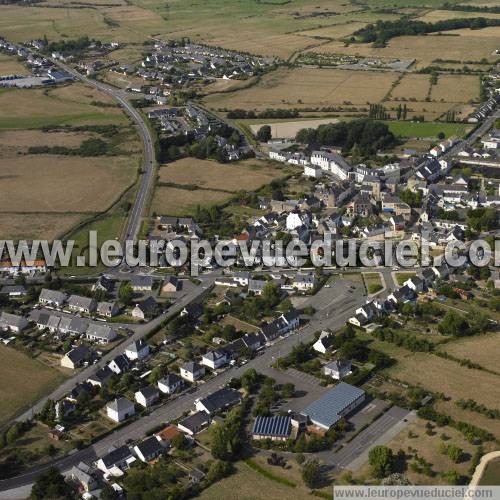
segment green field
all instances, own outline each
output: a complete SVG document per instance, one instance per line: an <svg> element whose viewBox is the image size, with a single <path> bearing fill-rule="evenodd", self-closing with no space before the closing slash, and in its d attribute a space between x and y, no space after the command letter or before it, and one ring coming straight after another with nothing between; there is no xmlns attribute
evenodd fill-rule
<svg viewBox="0 0 500 500"><path fill-rule="evenodd" d="M385 123L388 125L392 133L399 137L412 138L436 138L438 133L443 132L446 138L451 137L463 137L467 131L471 130L472 126L456 123L426 122L416 123L418 122L394 121L386 121Z"/></svg>

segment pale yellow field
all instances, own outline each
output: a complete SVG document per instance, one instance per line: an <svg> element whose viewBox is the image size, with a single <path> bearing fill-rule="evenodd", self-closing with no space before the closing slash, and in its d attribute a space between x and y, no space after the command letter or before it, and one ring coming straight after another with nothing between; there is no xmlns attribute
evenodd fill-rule
<svg viewBox="0 0 500 500"><path fill-rule="evenodd" d="M79 146L82 141L96 136L95 134L84 132L46 132L39 130L0 130L0 154L3 158L17 154L19 151L24 152L31 146L35 146L54 145L74 148Z"/></svg>
<svg viewBox="0 0 500 500"><path fill-rule="evenodd" d="M408 352L402 358L398 358L398 363L386 371L389 375L413 385L419 385L431 391L441 392L455 400L460 398L467 399L472 399L490 408L500 409L500 376L474 369L468 369L455 362L424 353L412 353Z"/></svg>
<svg viewBox="0 0 500 500"><path fill-rule="evenodd" d="M455 103L439 102L428 102L424 101L410 102L406 102L408 113L408 118L411 118L416 115L419 116L424 115L426 121L434 121L449 110L455 108ZM387 101L382 104L387 108L392 109L390 108L396 109L401 104L405 104L400 101Z"/></svg>
<svg viewBox="0 0 500 500"><path fill-rule="evenodd" d="M498 34L499 30L496 26L479 30L463 30L447 31L447 35L460 35L458 36L441 36L437 35L417 36L407 36L391 39L386 48L374 48L369 44L353 44L347 47L340 41L333 41L320 47L322 52L377 57L390 57L417 60L416 68L431 65L433 60L440 58L460 61L469 60L479 60L484 57L490 60L495 60L494 52L498 47Z"/></svg>
<svg viewBox="0 0 500 500"><path fill-rule="evenodd" d="M21 156L14 158L0 159L0 190L2 194L2 212L98 212L107 209L130 184L134 182L138 164L136 160L126 157L102 157L90 158L41 155Z"/></svg>
<svg viewBox="0 0 500 500"><path fill-rule="evenodd" d="M404 75L402 79L396 87L391 91L391 99L397 100L402 98L406 100L413 98L420 101L425 100L430 86L430 75L422 74L413 74L409 73Z"/></svg>
<svg viewBox="0 0 500 500"><path fill-rule="evenodd" d="M18 62L16 57L0 53L0 76L5 75L17 74L18 75L28 75L29 73L25 66L22 63Z"/></svg>
<svg viewBox="0 0 500 500"><path fill-rule="evenodd" d="M496 334L490 334L461 339L445 345L442 349L453 356L464 359L467 358L489 369L500 372L500 335Z"/></svg>
<svg viewBox="0 0 500 500"><path fill-rule="evenodd" d="M479 92L480 88L478 76L470 75L440 75L437 84L432 87L431 95L431 99L441 101L459 103L466 103L471 100L477 100L479 97Z"/></svg>
<svg viewBox="0 0 500 500"><path fill-rule="evenodd" d="M203 188L224 190L231 194L239 190L254 190L261 186L269 183L274 179L283 175L281 170L271 166L266 162L251 159L232 164L223 164L212 161L200 160L193 158L185 158L173 163L167 164L160 169L159 176L160 182L173 183L183 185L195 185Z"/></svg>
<svg viewBox="0 0 500 500"><path fill-rule="evenodd" d="M326 118L324 119L315 119L307 120L287 121L271 123L262 122L262 123L250 125L252 132L256 133L262 126L267 124L271 127L272 135L273 137L286 138L294 138L298 131L304 128L316 128L320 125L324 124L337 123L339 120L335 118Z"/></svg>
<svg viewBox="0 0 500 500"><path fill-rule="evenodd" d="M342 24L338 24L331 26L316 29L312 30L308 30L300 32L300 35L304 36L313 37L321 37L335 39L341 39L366 26L367 22L358 22L354 21L348 23Z"/></svg>
<svg viewBox="0 0 500 500"><path fill-rule="evenodd" d="M42 239L50 241L61 236L66 233L89 216L88 214L64 214L36 213L32 214L20 213L4 213L0 212L0 234L2 238L14 240L25 239L29 240L38 239Z"/></svg>
<svg viewBox="0 0 500 500"><path fill-rule="evenodd" d="M473 18L480 17L497 19L500 18L500 14L491 13L485 12L471 12L459 11L441 10L431 10L420 16L416 20L427 22L435 22L444 20L455 19Z"/></svg>
<svg viewBox="0 0 500 500"><path fill-rule="evenodd" d="M389 89L392 83L397 77L397 73L387 72L362 72L332 69L315 69L309 68L287 69L281 68L264 76L259 83L250 88L229 93L205 97L206 104L213 108L239 108L260 110L270 108L318 107L349 103L361 105L380 102Z"/></svg>

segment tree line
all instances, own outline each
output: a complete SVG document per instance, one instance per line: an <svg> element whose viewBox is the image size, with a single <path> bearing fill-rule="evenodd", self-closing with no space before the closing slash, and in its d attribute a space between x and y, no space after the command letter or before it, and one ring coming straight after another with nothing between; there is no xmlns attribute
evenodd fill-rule
<svg viewBox="0 0 500 500"><path fill-rule="evenodd" d="M374 43L374 46L383 47L390 39L402 36L407 36L422 35L444 31L468 28L473 29L480 29L493 26L500 26L500 19L491 19L482 17L472 18L448 19L439 21L432 23L412 20L405 18L393 21L378 21L374 24L370 24L352 33L357 39L363 43Z"/></svg>

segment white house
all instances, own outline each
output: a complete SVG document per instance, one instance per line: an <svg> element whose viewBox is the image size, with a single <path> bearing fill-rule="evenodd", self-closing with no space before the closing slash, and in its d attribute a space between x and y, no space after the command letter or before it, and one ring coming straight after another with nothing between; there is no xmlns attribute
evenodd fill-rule
<svg viewBox="0 0 500 500"><path fill-rule="evenodd" d="M159 392L157 388L151 385L150 385L140 390L135 393L135 401L142 406L146 408L149 407L156 402L159 398Z"/></svg>
<svg viewBox="0 0 500 500"><path fill-rule="evenodd" d="M324 354L329 350L333 342L334 338L334 333L326 331L322 331L317 341L313 345L313 349L317 352Z"/></svg>
<svg viewBox="0 0 500 500"><path fill-rule="evenodd" d="M169 373L164 377L158 380L158 388L161 392L169 395L174 393L180 389L184 383L183 379L177 375L173 373Z"/></svg>
<svg viewBox="0 0 500 500"><path fill-rule="evenodd" d="M96 461L97 468L107 475L118 477L123 475L123 471L129 469L132 463L136 461L136 459L132 454L128 446L124 445L114 449Z"/></svg>
<svg viewBox="0 0 500 500"><path fill-rule="evenodd" d="M66 294L62 292L43 288L40 293L38 301L41 304L50 306L61 307L65 303L66 299Z"/></svg>
<svg viewBox="0 0 500 500"><path fill-rule="evenodd" d="M96 341L103 344L106 344L116 339L117 335L116 331L107 325L97 324L89 324L86 333L86 338L92 341Z"/></svg>
<svg viewBox="0 0 500 500"><path fill-rule="evenodd" d="M351 361L347 360L335 360L323 366L323 374L327 376L331 376L333 379L340 380L348 375L352 373L351 366Z"/></svg>
<svg viewBox="0 0 500 500"><path fill-rule="evenodd" d="M141 360L149 356L150 350L150 346L144 340L140 339L135 341L128 345L125 349L125 354L129 360L133 361L137 360Z"/></svg>
<svg viewBox="0 0 500 500"><path fill-rule="evenodd" d="M135 415L135 408L134 403L127 399L128 398L120 397L110 402L106 405L107 417L116 422L121 422Z"/></svg>
<svg viewBox="0 0 500 500"><path fill-rule="evenodd" d="M191 361L180 367L180 376L184 379L190 381L188 382L193 382L198 379L204 376L205 372L205 367L193 361Z"/></svg>
<svg viewBox="0 0 500 500"><path fill-rule="evenodd" d="M97 305L96 301L92 298L81 296L75 295L71 295L68 301L68 306L70 310L83 313L89 314L95 311Z"/></svg>
<svg viewBox="0 0 500 500"><path fill-rule="evenodd" d="M205 353L202 357L201 364L213 370L215 370L227 364L229 360L228 360L226 352L222 351L215 350Z"/></svg>
<svg viewBox="0 0 500 500"><path fill-rule="evenodd" d="M295 277L293 281L292 286L300 291L308 291L314 289L317 283L316 276L312 273L298 273Z"/></svg>

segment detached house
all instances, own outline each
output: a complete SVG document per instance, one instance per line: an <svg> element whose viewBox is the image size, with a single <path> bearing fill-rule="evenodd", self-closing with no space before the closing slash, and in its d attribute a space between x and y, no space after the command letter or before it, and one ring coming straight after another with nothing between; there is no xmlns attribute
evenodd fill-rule
<svg viewBox="0 0 500 500"><path fill-rule="evenodd" d="M423 292L425 283L423 279L419 278L418 276L414 276L405 281L404 284L405 285L416 293L420 293Z"/></svg>
<svg viewBox="0 0 500 500"><path fill-rule="evenodd" d="M225 387L203 398L195 400L195 406L198 411L203 411L210 415L241 402L241 394L235 389Z"/></svg>
<svg viewBox="0 0 500 500"><path fill-rule="evenodd" d="M222 351L214 350L206 353L202 356L201 364L204 365L213 370L215 370L227 364L229 360L228 360L226 352Z"/></svg>
<svg viewBox="0 0 500 500"><path fill-rule="evenodd" d="M138 444L133 448L134 452L139 459L143 462L147 463L152 461L158 458L164 453L165 449L160 443L158 439L154 436L150 436Z"/></svg>
<svg viewBox="0 0 500 500"><path fill-rule="evenodd" d="M60 362L61 366L72 369L75 369L83 365L90 357L90 353L89 349L85 346L79 346L69 351L62 357Z"/></svg>
<svg viewBox="0 0 500 500"><path fill-rule="evenodd" d="M151 291L153 286L153 278L150 276L133 276L130 283L133 291L136 292L140 292Z"/></svg>
<svg viewBox="0 0 500 500"><path fill-rule="evenodd" d="M313 290L317 283L316 276L312 273L308 273L306 274L302 273L298 273L295 277L292 286L300 291L306 291Z"/></svg>
<svg viewBox="0 0 500 500"><path fill-rule="evenodd" d="M148 319L154 317L157 313L159 308L158 304L154 298L150 296L142 302L137 304L132 311L132 317L138 319L143 320Z"/></svg>
<svg viewBox="0 0 500 500"><path fill-rule="evenodd" d="M193 361L191 361L180 367L180 376L184 379L190 381L188 382L193 382L198 379L203 377L205 373L205 368L199 364Z"/></svg>
<svg viewBox="0 0 500 500"><path fill-rule="evenodd" d="M120 310L118 304L115 302L98 302L96 310L98 315L109 318L114 316L118 314L119 310Z"/></svg>
<svg viewBox="0 0 500 500"><path fill-rule="evenodd" d="M298 328L300 321L300 316L298 311L294 310L287 313L283 314L275 320L269 323L262 326L262 332L267 342L271 341L279 336Z"/></svg>
<svg viewBox="0 0 500 500"><path fill-rule="evenodd" d="M207 427L210 422L210 417L208 413L204 411L198 411L194 413L179 421L178 428L183 432L191 436L196 434Z"/></svg>
<svg viewBox="0 0 500 500"><path fill-rule="evenodd" d="M135 415L135 408L134 403L127 399L128 398L120 397L110 402L106 406L107 416L112 420L116 422L121 422L125 420L130 417Z"/></svg>
<svg viewBox="0 0 500 500"><path fill-rule="evenodd" d="M135 399L137 403L146 408L149 407L157 401L159 400L159 392L157 388L151 385L150 385L140 390L135 393Z"/></svg>
<svg viewBox="0 0 500 500"><path fill-rule="evenodd" d="M158 389L163 393L170 395L178 391L184 384L184 380L179 376L173 373L169 373L158 381Z"/></svg>
<svg viewBox="0 0 500 500"><path fill-rule="evenodd" d="M333 379L340 380L345 377L352 373L351 366L351 361L347 360L335 360L323 366L323 374L327 376L331 376Z"/></svg>
<svg viewBox="0 0 500 500"><path fill-rule="evenodd" d="M107 475L119 477L123 475L123 471L129 469L132 463L136 461L136 459L132 454L128 446L124 445L111 451L96 461L97 468Z"/></svg>
<svg viewBox="0 0 500 500"><path fill-rule="evenodd" d="M149 356L150 352L150 346L142 339L138 339L140 340L135 341L128 345L125 349L125 354L130 361L140 360L144 359Z"/></svg>
<svg viewBox="0 0 500 500"><path fill-rule="evenodd" d="M331 347L334 341L334 334L330 332L326 331L322 331L317 341L313 345L313 349L321 354L325 354Z"/></svg>
<svg viewBox="0 0 500 500"><path fill-rule="evenodd" d="M130 369L130 361L125 354L120 354L111 361L109 362L108 366L111 371L118 375L122 374L126 372Z"/></svg>

